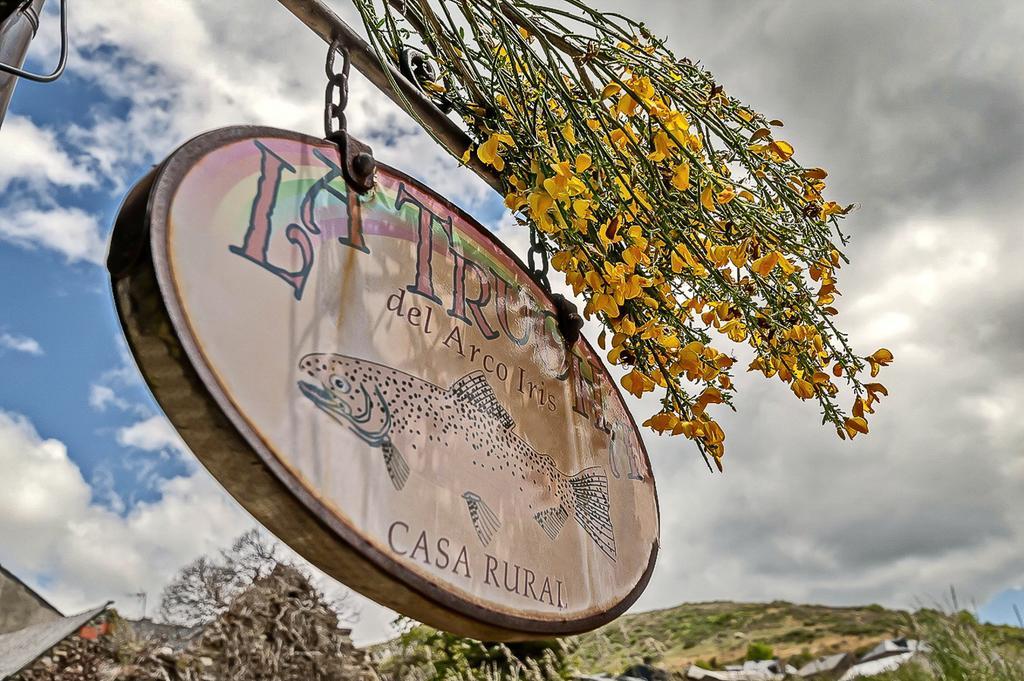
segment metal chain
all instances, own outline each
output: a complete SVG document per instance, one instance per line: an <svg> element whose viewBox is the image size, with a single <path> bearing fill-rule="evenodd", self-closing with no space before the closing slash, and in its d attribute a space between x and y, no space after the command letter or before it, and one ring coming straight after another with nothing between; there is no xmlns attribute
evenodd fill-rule
<svg viewBox="0 0 1024 681"><path fill-rule="evenodd" d="M348 79L351 65L349 52L339 39L335 38L328 51L325 68L328 81L326 88L325 97L324 125L326 138L331 138L339 133L344 133L347 129L347 123L345 113L349 95L349 83ZM342 67L340 72L335 70L335 57L340 53L342 57Z"/></svg>
<svg viewBox="0 0 1024 681"><path fill-rule="evenodd" d="M530 247L527 253L527 261L528 266L546 291L550 292L551 288L548 278L549 268L549 261L547 247L546 243L536 227L533 225L530 226ZM536 256L539 256L541 262L540 267L536 266Z"/></svg>

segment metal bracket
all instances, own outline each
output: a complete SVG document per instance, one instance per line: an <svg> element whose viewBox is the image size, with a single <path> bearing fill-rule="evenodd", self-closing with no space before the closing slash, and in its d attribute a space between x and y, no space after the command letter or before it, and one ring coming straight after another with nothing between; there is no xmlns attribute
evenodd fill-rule
<svg viewBox="0 0 1024 681"><path fill-rule="evenodd" d="M325 138L337 145L341 155L343 172L346 183L362 195L373 188L376 164L371 147L350 136L345 130L339 130Z"/></svg>
<svg viewBox="0 0 1024 681"><path fill-rule="evenodd" d="M418 87L438 108L442 113L449 114L454 108L451 102L445 97L438 95L428 96L423 83L436 80L438 76L436 68L426 53L414 48L407 47L399 54L399 65L401 73L412 83Z"/></svg>
<svg viewBox="0 0 1024 681"><path fill-rule="evenodd" d="M67 0L60 0L60 14L61 50L58 65L52 73L47 75L33 73L8 64L0 63L0 71L35 82L47 83L57 80L63 73L65 69L69 50L69 43L67 25ZM33 36L38 29L39 25L39 18L31 4L26 4L23 11L33 27Z"/></svg>

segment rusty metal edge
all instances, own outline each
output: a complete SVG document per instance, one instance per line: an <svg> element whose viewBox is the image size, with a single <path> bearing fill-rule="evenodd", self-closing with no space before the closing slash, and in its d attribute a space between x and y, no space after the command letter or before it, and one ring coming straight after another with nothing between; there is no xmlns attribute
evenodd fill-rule
<svg viewBox="0 0 1024 681"><path fill-rule="evenodd" d="M276 535L290 536L290 545L324 571L372 599L404 611L419 620L457 633L483 639L508 641L580 633L597 628L624 613L644 591L652 575L661 540L655 536L646 568L635 587L609 610L582 618L559 620L534 619L497 612L454 595L398 563L362 538L358 531L343 522L293 476L241 414L208 365L182 311L166 254L166 218L175 189L194 162L209 152L233 142L261 137L290 139L309 144L321 144L321 139L299 133L259 126L237 126L210 131L184 143L132 190L115 223L115 233L136 228L131 217L141 215L136 202L147 200L144 225L131 241L142 238L150 247L137 250L139 261L110 268L117 313L143 376L175 427L210 472L248 511ZM492 241L524 272L528 272L519 257L462 209L404 173L384 165L386 169L438 199ZM638 433L638 441L652 479L660 535L660 506L646 445ZM615 385L603 362L598 362L610 385ZM553 306L546 293L537 286L535 292ZM635 419L626 407L631 426L637 430ZM387 584L381 583L366 574L382 577ZM148 333L140 324L154 326ZM335 548L344 550L340 561ZM626 406L616 386L616 396Z"/></svg>

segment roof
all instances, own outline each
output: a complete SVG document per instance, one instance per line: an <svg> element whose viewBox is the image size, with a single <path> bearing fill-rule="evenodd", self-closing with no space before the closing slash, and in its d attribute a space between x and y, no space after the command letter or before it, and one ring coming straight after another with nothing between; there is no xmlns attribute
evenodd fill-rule
<svg viewBox="0 0 1024 681"><path fill-rule="evenodd" d="M895 670L917 654L914 652L906 652L898 654L892 655L865 662L859 663L850 668L840 679L840 681L847 681L861 677L873 676L888 671Z"/></svg>
<svg viewBox="0 0 1024 681"><path fill-rule="evenodd" d="M889 656L918 651L927 652L927 646L922 642L904 637L882 641L860 658L859 662L865 662Z"/></svg>
<svg viewBox="0 0 1024 681"><path fill-rule="evenodd" d="M776 674L765 670L747 669L719 671L715 670L707 670L691 664L687 672L687 678L698 680L705 679L713 681L773 681L784 678L782 674Z"/></svg>
<svg viewBox="0 0 1024 681"><path fill-rule="evenodd" d="M832 671L838 668L846 662L850 657L848 653L840 653L829 656L821 657L808 663L799 669L797 673L800 676L807 676Z"/></svg>
<svg viewBox="0 0 1024 681"><path fill-rule="evenodd" d="M0 681L18 672L105 611L110 603L79 614L32 626L0 636Z"/></svg>
<svg viewBox="0 0 1024 681"><path fill-rule="evenodd" d="M726 665L725 668L728 671L753 671L775 673L782 673L783 671L778 659L770 659L768 660L749 660L745 661L741 664L733 665Z"/></svg>

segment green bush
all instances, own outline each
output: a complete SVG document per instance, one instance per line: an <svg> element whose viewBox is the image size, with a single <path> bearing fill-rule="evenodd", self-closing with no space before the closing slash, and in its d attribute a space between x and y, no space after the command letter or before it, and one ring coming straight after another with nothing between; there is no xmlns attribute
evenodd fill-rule
<svg viewBox="0 0 1024 681"><path fill-rule="evenodd" d="M417 623L407 618L401 618L396 622L402 632L379 667L382 678L388 681L411 679L426 679L450 681L561 681L572 678L569 643L559 640L512 643L488 643L458 636Z"/></svg>
<svg viewBox="0 0 1024 681"><path fill-rule="evenodd" d="M774 658L774 653L773 649L769 644L761 642L754 642L748 645L746 659L752 661L770 660Z"/></svg>

